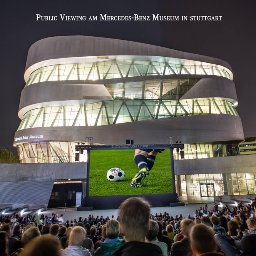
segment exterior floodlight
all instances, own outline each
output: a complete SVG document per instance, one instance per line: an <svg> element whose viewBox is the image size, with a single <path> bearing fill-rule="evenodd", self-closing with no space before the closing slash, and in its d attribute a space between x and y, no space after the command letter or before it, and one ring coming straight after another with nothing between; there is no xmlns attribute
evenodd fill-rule
<svg viewBox="0 0 256 256"><path fill-rule="evenodd" d="M29 214L33 211L27 211L26 212L27 208L23 208L25 209L22 209L19 213L21 217L25 215Z"/></svg>
<svg viewBox="0 0 256 256"><path fill-rule="evenodd" d="M38 215L45 214L48 212L44 210L46 209L44 208L42 208L36 211L37 216Z"/></svg>
<svg viewBox="0 0 256 256"><path fill-rule="evenodd" d="M219 207L223 208L224 206L224 205L221 201L218 205Z"/></svg>

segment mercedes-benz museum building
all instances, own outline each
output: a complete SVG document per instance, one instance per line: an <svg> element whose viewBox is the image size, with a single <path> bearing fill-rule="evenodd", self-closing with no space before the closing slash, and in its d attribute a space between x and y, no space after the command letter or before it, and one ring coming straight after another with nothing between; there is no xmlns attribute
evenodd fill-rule
<svg viewBox="0 0 256 256"><path fill-rule="evenodd" d="M85 36L59 36L40 40L31 46L28 53L25 74L25 86L22 90L18 115L21 120L13 142L17 149L22 163L44 163L87 162L86 151L81 151L77 145L89 144L100 145L122 145L131 140L136 144L166 144L178 141L185 145L183 150L174 150L176 183L177 193L182 197L190 201L198 201L209 200L215 196L230 195L255 194L256 167L254 168L252 156L239 156L238 143L244 140L242 124L236 109L238 104L232 70L229 64L222 60L196 54L188 53L146 44L114 39Z"/></svg>

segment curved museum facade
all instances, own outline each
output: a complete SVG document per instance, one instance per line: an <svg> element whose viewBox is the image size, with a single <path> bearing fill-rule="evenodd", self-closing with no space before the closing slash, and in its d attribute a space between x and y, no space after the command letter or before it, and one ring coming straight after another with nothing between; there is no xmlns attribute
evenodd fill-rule
<svg viewBox="0 0 256 256"><path fill-rule="evenodd" d="M178 141L184 143L184 150L174 152L178 192L181 196L201 199L224 194L245 193L241 188L235 189L235 182L241 181L238 175L247 160L241 160L233 169L228 167L220 160L236 154L237 144L244 139L242 124L236 109L238 104L233 75L230 65L224 61L215 58L183 52L146 44L114 39L83 36L61 36L43 39L33 44L29 49L24 77L25 86L21 94L19 109L20 124L15 134L14 143L18 151L21 163L51 163L87 161L86 152L79 152L76 146L80 144L123 145L128 140L133 140L135 144L166 144ZM195 160L201 167L201 160L210 160L214 159L215 170L204 164L202 170L190 168ZM243 168L244 182L249 177L254 181L254 169L247 173ZM249 189L250 185L246 184L247 192L256 192Z"/></svg>

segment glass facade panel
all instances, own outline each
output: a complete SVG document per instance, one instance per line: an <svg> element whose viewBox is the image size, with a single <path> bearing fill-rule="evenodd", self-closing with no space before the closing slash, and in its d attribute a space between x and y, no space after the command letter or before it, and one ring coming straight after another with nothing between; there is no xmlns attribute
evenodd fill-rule
<svg viewBox="0 0 256 256"><path fill-rule="evenodd" d="M21 163L52 163L73 162L77 161L82 162L87 162L87 154L86 149L82 152L75 150L77 143L73 142L41 142L39 143L32 143L28 144L28 143L21 144L17 147L20 157ZM78 153L78 157L76 156Z"/></svg>
<svg viewBox="0 0 256 256"><path fill-rule="evenodd" d="M248 194L256 194L256 189L255 178L251 179L246 179L247 184Z"/></svg>
<svg viewBox="0 0 256 256"><path fill-rule="evenodd" d="M180 179L181 181L181 185L180 196L194 198L203 197L224 196L224 181L228 189L228 195L243 195L254 194L256 193L255 180L256 178L254 173L232 173L230 174L203 174L185 175L181 175Z"/></svg>
<svg viewBox="0 0 256 256"><path fill-rule="evenodd" d="M19 130L23 129L39 127L51 127L74 126L99 126L105 124L110 124L130 122L141 120L145 120L167 118L178 116L185 116L203 114L209 114L209 106L204 108L205 112L208 108L208 113L203 112L201 106L197 103L189 101L161 100L142 100L138 99L130 100L120 100L116 99L116 100L85 104L75 105L52 106L33 109L24 114ZM194 155L203 158L211 156L213 150L209 148L211 146L197 146L196 149L189 149L189 145L186 151L185 149L185 158L190 159ZM124 88L125 93L129 98L141 96L142 90L134 84L133 88L129 87L129 89ZM211 99L207 100L200 100L205 104L215 99ZM197 108L193 107L195 105L199 106ZM226 100L222 99L223 103Z"/></svg>
<svg viewBox="0 0 256 256"><path fill-rule="evenodd" d="M181 151L179 150L174 150L174 158L177 159L177 160L182 158L187 159L196 159L205 158L209 158L214 156L213 153L214 153L213 149L214 145L210 144L184 144L184 150L182 150L182 157L181 155Z"/></svg>
<svg viewBox="0 0 256 256"><path fill-rule="evenodd" d="M244 173L237 173L237 178L239 189L239 193L243 195L244 194L248 194L248 191L246 181L246 174Z"/></svg>
<svg viewBox="0 0 256 256"><path fill-rule="evenodd" d="M225 143L227 144L184 144L184 149L182 152L180 150L174 150L174 155L175 159L181 159L179 158L190 159L198 159L203 158L218 157L231 156L235 156L239 154L239 152L238 143L228 142ZM181 156L181 152L183 155L184 156Z"/></svg>
<svg viewBox="0 0 256 256"><path fill-rule="evenodd" d="M232 80L233 79L233 75L231 71L225 67L218 65L196 61L189 61L172 58L160 58L156 60L143 60L143 56L118 56L118 61L115 56L106 56L106 58L112 57L112 60L96 61L89 62L85 59L85 63L59 64L41 67L31 73L26 83L27 86L31 84L47 81L83 80L93 81L96 80L103 80L127 77L151 76L178 75L182 74L197 75L212 75L225 77Z"/></svg>
<svg viewBox="0 0 256 256"><path fill-rule="evenodd" d="M192 88L199 79L174 79L172 80L149 80L133 82L118 83L112 84L107 84L105 85L108 90L110 94L113 98L120 97L118 98L135 99L133 98L142 99L162 99L177 100L183 95L190 89Z"/></svg>
<svg viewBox="0 0 256 256"><path fill-rule="evenodd" d="M203 183L200 183L200 193L201 197L207 197L208 196L207 185Z"/></svg>

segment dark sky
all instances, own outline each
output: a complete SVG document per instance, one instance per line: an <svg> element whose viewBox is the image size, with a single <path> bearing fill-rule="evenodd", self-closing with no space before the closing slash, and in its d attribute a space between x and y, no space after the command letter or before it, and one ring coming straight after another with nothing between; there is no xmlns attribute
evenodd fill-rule
<svg viewBox="0 0 256 256"><path fill-rule="evenodd" d="M256 106L256 84L255 80L256 66L255 62L256 58L256 1L250 0L214 0L139 0L135 1L113 0L64 0L22 1L2 0L0 8L0 29L1 33L0 46L1 51L0 68L1 76L0 113L0 148L12 149L12 145L14 134L19 124L19 120L17 116L20 93L24 86L23 78L28 48L36 41L49 36L66 35L84 35L114 38L141 42L189 52L201 54L226 60L232 66L239 102L238 110L243 122L245 137L256 136L256 120L255 116ZM44 15L58 15L62 13L69 15L97 15L101 14L116 15L132 15L136 13L142 15L150 15L155 12L164 15L200 15L223 16L221 22L154 22L150 21L140 22L60 22L36 22L36 13Z"/></svg>

